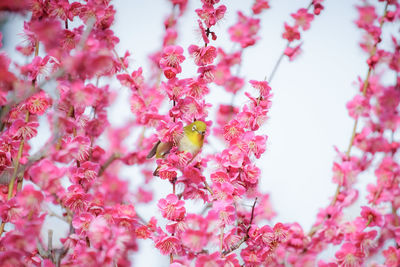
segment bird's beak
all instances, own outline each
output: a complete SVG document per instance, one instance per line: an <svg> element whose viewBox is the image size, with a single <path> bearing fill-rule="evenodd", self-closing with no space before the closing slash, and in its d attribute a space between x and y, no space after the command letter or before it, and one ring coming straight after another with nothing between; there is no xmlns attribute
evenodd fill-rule
<svg viewBox="0 0 400 267"><path fill-rule="evenodd" d="M204 136L205 135L205 131L200 131L196 129L195 131L199 134Z"/></svg>

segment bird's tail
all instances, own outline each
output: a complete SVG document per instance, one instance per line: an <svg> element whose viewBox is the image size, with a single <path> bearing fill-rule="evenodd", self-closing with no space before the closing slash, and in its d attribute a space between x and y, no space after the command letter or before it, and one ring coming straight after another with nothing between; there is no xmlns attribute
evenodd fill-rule
<svg viewBox="0 0 400 267"><path fill-rule="evenodd" d="M159 172L160 166L156 166L158 167L154 170L153 175L154 176L159 176Z"/></svg>

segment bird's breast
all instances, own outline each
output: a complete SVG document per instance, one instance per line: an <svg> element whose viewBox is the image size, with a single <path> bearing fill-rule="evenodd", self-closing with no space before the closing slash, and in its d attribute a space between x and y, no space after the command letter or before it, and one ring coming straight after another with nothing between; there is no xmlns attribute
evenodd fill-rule
<svg viewBox="0 0 400 267"><path fill-rule="evenodd" d="M178 147L179 151L188 152L192 154L193 156L198 153L201 148L203 140L196 135L191 135L193 136L188 135L184 135L181 139Z"/></svg>

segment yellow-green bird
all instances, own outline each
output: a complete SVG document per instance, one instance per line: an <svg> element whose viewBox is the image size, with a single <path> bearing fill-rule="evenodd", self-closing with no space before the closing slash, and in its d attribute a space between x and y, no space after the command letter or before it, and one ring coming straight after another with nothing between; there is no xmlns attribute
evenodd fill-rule
<svg viewBox="0 0 400 267"><path fill-rule="evenodd" d="M186 153L189 152L194 157L198 154L201 149L203 145L205 135L207 126L203 121L198 120L184 127L183 133L181 137L176 145L178 146L178 150ZM154 156L157 158L162 158L169 153L174 144L173 142L164 143L160 141L158 141L151 150L147 156L148 159ZM153 174L157 175L158 171L158 167Z"/></svg>

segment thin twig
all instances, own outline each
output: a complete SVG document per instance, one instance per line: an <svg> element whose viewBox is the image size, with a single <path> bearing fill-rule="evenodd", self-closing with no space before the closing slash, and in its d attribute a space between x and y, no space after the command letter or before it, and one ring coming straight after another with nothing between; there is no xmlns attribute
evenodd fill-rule
<svg viewBox="0 0 400 267"><path fill-rule="evenodd" d="M358 122L359 118L357 117L354 122L351 136L349 144L346 152L346 156L349 157L352 149L355 137L357 130ZM373 70L373 67L374 66L370 65L365 79L364 78L363 88L362 92L363 96L366 96L367 90L369 84L369 80L370 76L371 75ZM327 218L325 218L323 222L322 222L316 226L312 227L312 228L308 234L308 236L312 237L316 232L317 231L322 228L323 223L325 222ZM332 201L329 206L333 206L336 204L338 196L340 193L341 184L338 184ZM381 19L379 28L382 29L388 11L388 7L389 1L388 3L387 1L384 9L384 13ZM372 57L376 54L379 41L376 41L374 45L370 54L370 57Z"/></svg>
<svg viewBox="0 0 400 267"><path fill-rule="evenodd" d="M53 231L54 230L50 229L48 231L48 252L49 250L50 254L53 249L52 241L53 237Z"/></svg>
<svg viewBox="0 0 400 267"><path fill-rule="evenodd" d="M250 221L246 231L246 234L239 242L232 246L227 250L222 252L222 255L226 255L230 253L239 248L242 244L248 240L250 236L249 237L249 232L251 228L251 226L253 222L254 216L254 212L257 201L257 199L256 197L252 206L251 215Z"/></svg>
<svg viewBox="0 0 400 267"><path fill-rule="evenodd" d="M287 47L289 46L289 42L288 42L284 50L283 51L275 64L271 73L269 76L268 81L268 83L271 83L273 78L274 78L275 74L281 63L285 55L285 53L284 53Z"/></svg>
<svg viewBox="0 0 400 267"><path fill-rule="evenodd" d="M122 156L120 154L116 152L117 153L113 153L100 168L99 173L98 171L98 176L101 176L107 168L108 167L117 159L118 159Z"/></svg>
<svg viewBox="0 0 400 267"><path fill-rule="evenodd" d="M224 252L223 251L223 247L224 235L224 228L223 224L220 228L220 253Z"/></svg>
<svg viewBox="0 0 400 267"><path fill-rule="evenodd" d="M61 216L50 210L48 210L48 215L54 217L55 217L67 223L69 223L69 222L65 217Z"/></svg>
<svg viewBox="0 0 400 267"><path fill-rule="evenodd" d="M208 184L206 180L204 182L205 187L210 193L212 196L214 194L212 190Z"/></svg>

